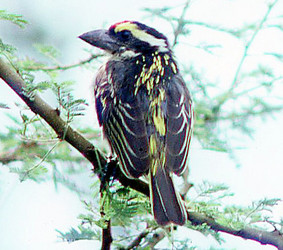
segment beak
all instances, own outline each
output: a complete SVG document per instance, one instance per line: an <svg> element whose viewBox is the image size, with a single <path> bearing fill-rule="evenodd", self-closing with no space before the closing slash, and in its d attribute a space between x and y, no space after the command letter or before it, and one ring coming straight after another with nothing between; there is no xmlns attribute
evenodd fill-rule
<svg viewBox="0 0 283 250"><path fill-rule="evenodd" d="M94 46L107 51L107 52L114 53L118 51L120 47L116 40L112 38L109 34L108 30L95 30L83 34L79 36L79 38L88 43Z"/></svg>

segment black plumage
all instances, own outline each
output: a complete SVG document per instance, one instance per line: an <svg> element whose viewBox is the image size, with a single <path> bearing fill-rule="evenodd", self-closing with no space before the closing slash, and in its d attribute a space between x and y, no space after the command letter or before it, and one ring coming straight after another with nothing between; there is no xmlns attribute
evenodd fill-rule
<svg viewBox="0 0 283 250"><path fill-rule="evenodd" d="M111 26L108 30L97 30L83 34L80 38L91 44L104 50L111 54L109 60L99 69L95 82L95 94L97 115L100 124L103 128L104 133L114 151L118 157L123 174L131 178L136 178L149 173L152 207L156 221L161 225L172 223L182 225L186 222L187 216L184 203L176 191L172 181L172 173L179 175L183 172L186 166L192 130L193 117L192 100L189 92L180 74L165 36L154 29L137 22L125 21Z"/></svg>

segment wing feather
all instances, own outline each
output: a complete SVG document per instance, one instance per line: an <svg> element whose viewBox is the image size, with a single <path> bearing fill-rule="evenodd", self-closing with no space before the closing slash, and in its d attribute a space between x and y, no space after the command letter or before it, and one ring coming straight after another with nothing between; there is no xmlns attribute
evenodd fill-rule
<svg viewBox="0 0 283 250"><path fill-rule="evenodd" d="M109 81L105 74L105 68L101 68L104 74L98 73L96 80L95 91L97 115L101 125L103 125L104 132L111 146L117 155L121 163L122 170L126 176L136 178L142 175L148 170L150 161L149 156L149 148L144 117L138 103L138 100L131 98L125 98L118 101L115 98L111 84L105 81Z"/></svg>
<svg viewBox="0 0 283 250"><path fill-rule="evenodd" d="M176 174L180 175L183 171L185 169L188 155L192 131L193 114L192 109L192 101L189 93L187 89L181 76L176 76L173 80L175 81L174 84L170 84L167 95L168 96L167 103L167 123L166 146L166 166L172 171Z"/></svg>

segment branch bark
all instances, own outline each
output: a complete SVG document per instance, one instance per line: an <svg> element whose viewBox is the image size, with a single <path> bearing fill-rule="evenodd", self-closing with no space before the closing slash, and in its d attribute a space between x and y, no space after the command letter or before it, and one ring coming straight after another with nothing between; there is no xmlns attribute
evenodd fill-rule
<svg viewBox="0 0 283 250"><path fill-rule="evenodd" d="M242 238L257 241L264 245L269 244L274 246L281 250L282 248L283 250L283 236L279 231L275 230L271 232L266 231L247 227L243 229L239 230L236 230L226 226L224 226L218 223L212 218L207 217L199 213L193 212L188 212L189 219L193 225L200 225L204 223L206 223L213 230L218 232L222 232L234 235L234 236L238 236Z"/></svg>
<svg viewBox="0 0 283 250"><path fill-rule="evenodd" d="M60 139L65 140L76 149L87 159L88 159L93 166L95 172L99 172L99 166L104 166L107 161L103 155L92 144L76 131L69 126L58 114L53 108L37 95L34 95L32 99L26 95L24 90L26 84L19 74L15 71L13 67L7 64L0 58L0 76L30 108L35 113L42 117L54 130ZM213 219L199 213L188 211L188 215L189 219L193 225L199 225L206 223L212 230L223 232L244 238L254 240L259 242L262 244L269 244L275 246L279 249L283 249L283 236L278 231L268 232L267 231L250 228L246 228L241 230L235 230L226 226L224 226L218 223ZM149 189L147 184L142 181L134 179L129 179L120 173L118 179L122 185L130 187L137 191L149 196ZM120 171L118 165L115 166Z"/></svg>
<svg viewBox="0 0 283 250"><path fill-rule="evenodd" d="M109 221L111 220L107 221L107 226L106 228L102 230L102 245L101 250L110 250L111 248L111 244L113 241L112 235L111 232L111 221Z"/></svg>

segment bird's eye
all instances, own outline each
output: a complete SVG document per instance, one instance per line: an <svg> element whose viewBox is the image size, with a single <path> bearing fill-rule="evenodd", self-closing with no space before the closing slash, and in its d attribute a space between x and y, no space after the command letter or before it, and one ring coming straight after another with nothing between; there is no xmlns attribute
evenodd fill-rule
<svg viewBox="0 0 283 250"><path fill-rule="evenodd" d="M130 31L128 30L123 30L118 33L121 39L121 40L126 41L128 41L131 37L132 35Z"/></svg>

